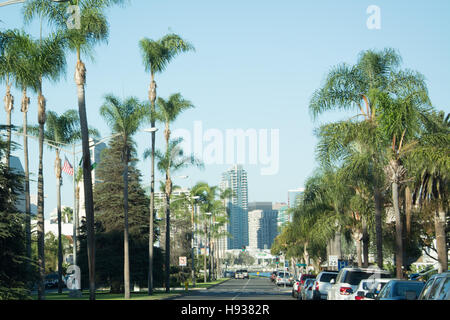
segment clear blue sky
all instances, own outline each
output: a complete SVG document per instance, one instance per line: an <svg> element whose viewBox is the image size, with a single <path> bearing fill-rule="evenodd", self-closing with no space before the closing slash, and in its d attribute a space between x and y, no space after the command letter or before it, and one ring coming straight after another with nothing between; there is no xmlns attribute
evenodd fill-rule
<svg viewBox="0 0 450 320"><path fill-rule="evenodd" d="M133 0L124 8L117 7L107 11L111 28L109 43L96 47L95 61L87 61L87 78L86 97L89 124L100 130L102 136L108 136L110 131L98 113L105 94L113 93L121 97L135 96L141 99L147 99L149 75L145 73L138 44L143 37L157 39L169 32L175 32L194 44L196 52L181 55L172 62L164 73L157 76L158 94L165 98L178 91L197 107L184 113L172 127L193 130L194 121L202 120L204 130L215 128L225 133L225 129L280 129L280 169L277 175L262 176L258 165L243 165L248 172L249 188L249 201L287 201L287 190L302 186L316 166L314 156L315 138L312 131L322 123L342 119L342 114L330 113L313 122L308 111L308 104L313 91L319 87L330 67L343 62L354 64L361 50L391 47L398 49L403 58L403 67L419 71L426 76L432 101L436 108L449 112L448 93L450 86L450 4L449 0L415 1L349 0L293 1L234 0L224 1L196 0L191 1L179 0L155 1ZM67 55L68 66L66 78L56 84L45 82L44 89L48 109L61 113L70 108L77 108L76 91L73 79L75 56ZM204 170L190 169L176 175L190 175L189 180L177 180L176 185L189 186L200 180L213 184L219 184L221 175L230 165L207 165ZM55 180L53 169L54 153L46 151L44 155L45 173L46 215L56 207ZM0 8L0 29L22 27L21 5ZM381 7L381 30L369 30L365 24L369 16L365 11L370 4ZM71 179L65 176L62 199L64 205L72 205ZM136 137L140 157L150 143L147 133L139 133ZM33 140L30 144L31 171L37 173L37 143ZM20 92L15 90L16 103L12 122L21 125ZM140 161L139 167L142 171L145 184L149 179L149 162ZM33 94L28 121L36 123L36 100ZM39 24L33 23L25 29L37 37ZM163 147L162 130L157 141L159 147ZM2 107L0 123L5 123L5 114ZM15 154L22 158L22 150L16 150ZM30 190L36 194L36 181ZM1 86L0 96L4 96L5 88Z"/></svg>

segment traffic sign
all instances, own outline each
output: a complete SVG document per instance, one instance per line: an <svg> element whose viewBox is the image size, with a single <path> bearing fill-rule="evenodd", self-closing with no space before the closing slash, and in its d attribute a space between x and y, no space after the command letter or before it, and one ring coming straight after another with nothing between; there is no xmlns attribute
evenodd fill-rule
<svg viewBox="0 0 450 320"><path fill-rule="evenodd" d="M183 256L184 257L179 257L179 266L187 266L187 257Z"/></svg>
<svg viewBox="0 0 450 320"><path fill-rule="evenodd" d="M329 257L328 255L328 266L331 267L338 267L338 256L334 255L330 255Z"/></svg>

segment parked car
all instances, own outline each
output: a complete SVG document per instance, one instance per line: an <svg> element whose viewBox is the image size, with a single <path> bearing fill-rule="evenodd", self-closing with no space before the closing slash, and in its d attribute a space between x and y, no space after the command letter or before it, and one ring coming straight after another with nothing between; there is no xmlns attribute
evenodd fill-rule
<svg viewBox="0 0 450 320"><path fill-rule="evenodd" d="M298 293L299 295L301 285L303 285L306 279L312 278L316 278L316 276L311 274L307 274L301 273L298 278L298 279L293 281L292 284L293 287L292 292L292 296L294 297L298 297Z"/></svg>
<svg viewBox="0 0 450 320"><path fill-rule="evenodd" d="M403 280L391 280L385 285L376 298L376 300L417 300L425 284L425 283L421 281ZM368 297L371 298L371 296Z"/></svg>
<svg viewBox="0 0 450 320"><path fill-rule="evenodd" d="M225 271L224 276L226 278L234 278L235 276L235 272L233 271Z"/></svg>
<svg viewBox="0 0 450 320"><path fill-rule="evenodd" d="M289 279L291 276L288 272L282 271L277 272L276 285L281 286L279 285L284 285L288 286L292 284L291 283Z"/></svg>
<svg viewBox="0 0 450 320"><path fill-rule="evenodd" d="M389 281L394 280L398 280L393 278L387 278L385 279L370 279L362 280L359 285L350 299L353 300L373 300L378 295L381 290Z"/></svg>
<svg viewBox="0 0 450 320"><path fill-rule="evenodd" d="M298 296L298 300L313 300L313 288L315 280L314 278L307 278L304 283L301 287L300 292Z"/></svg>
<svg viewBox="0 0 450 320"><path fill-rule="evenodd" d="M433 275L426 283L422 291L419 296L418 300L450 300L450 272L443 272L445 273L437 274Z"/></svg>
<svg viewBox="0 0 450 320"><path fill-rule="evenodd" d="M243 279L244 276L242 271L241 270L237 270L235 273L235 279Z"/></svg>
<svg viewBox="0 0 450 320"><path fill-rule="evenodd" d="M45 288L54 288L58 287L58 275L57 273L53 273L45 276L45 282L44 280Z"/></svg>
<svg viewBox="0 0 450 320"><path fill-rule="evenodd" d="M330 281L333 279L335 280L337 276L338 272L339 271L321 271L317 276L314 284L313 295L314 300L326 300L328 292L331 287Z"/></svg>
<svg viewBox="0 0 450 320"><path fill-rule="evenodd" d="M241 270L243 277L243 279L249 279L249 277L248 270L244 269L242 270Z"/></svg>
<svg viewBox="0 0 450 320"><path fill-rule="evenodd" d="M361 281L370 278L391 278L390 272L376 268L358 268L348 267L340 270L335 280L333 279L330 281L331 287L327 295L327 300L350 300L353 294Z"/></svg>

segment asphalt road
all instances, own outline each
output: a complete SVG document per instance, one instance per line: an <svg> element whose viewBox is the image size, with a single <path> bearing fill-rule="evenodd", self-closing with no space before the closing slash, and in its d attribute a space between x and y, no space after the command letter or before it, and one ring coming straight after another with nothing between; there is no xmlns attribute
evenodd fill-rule
<svg viewBox="0 0 450 320"><path fill-rule="evenodd" d="M192 291L180 297L173 299L176 300L231 300L235 301L244 300L292 300L291 293L292 287L278 287L271 282L269 278L252 278L248 279L231 279L221 284L215 286L207 290Z"/></svg>

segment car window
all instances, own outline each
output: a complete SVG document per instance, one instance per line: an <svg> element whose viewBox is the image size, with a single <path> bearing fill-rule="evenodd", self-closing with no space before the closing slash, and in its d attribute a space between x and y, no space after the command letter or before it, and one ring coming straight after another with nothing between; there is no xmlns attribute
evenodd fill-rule
<svg viewBox="0 0 450 320"><path fill-rule="evenodd" d="M439 288L441 283L442 283L444 279L443 277L439 277L438 279L437 277L431 289L430 290L429 298L430 300L434 300L436 298L438 291Z"/></svg>
<svg viewBox="0 0 450 320"><path fill-rule="evenodd" d="M368 272L356 271L352 271L347 273L347 277L345 277L344 283L348 283L351 285L357 285L363 280L367 279L373 275L373 273Z"/></svg>
<svg viewBox="0 0 450 320"><path fill-rule="evenodd" d="M341 270L338 274L338 275L335 282L338 283L342 282L342 279L346 276L344 275L348 272L345 270Z"/></svg>
<svg viewBox="0 0 450 320"><path fill-rule="evenodd" d="M337 273L324 273L320 276L319 281L322 282L330 282L332 278L333 279L336 279L337 275Z"/></svg>
<svg viewBox="0 0 450 320"><path fill-rule="evenodd" d="M378 296L378 298L383 298L387 297L388 294L390 290L390 288L392 285L393 284L389 283L383 287L380 292Z"/></svg>
<svg viewBox="0 0 450 320"><path fill-rule="evenodd" d="M428 299L428 294L433 284L435 279L433 278L431 279L429 279L425 285L425 286L422 291L420 296L419 299Z"/></svg>
<svg viewBox="0 0 450 320"><path fill-rule="evenodd" d="M393 296L400 297L398 296L402 297L406 296L406 291L415 291L416 293L416 297L419 296L420 293L423 287L423 284L421 283L397 283L397 284L394 291Z"/></svg>
<svg viewBox="0 0 450 320"><path fill-rule="evenodd" d="M450 291L450 277L446 277L444 284L443 284L439 293L436 299L438 300L442 300L446 299L446 296L448 296L448 292Z"/></svg>

